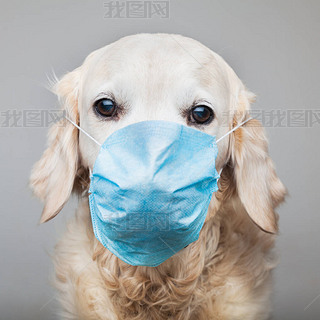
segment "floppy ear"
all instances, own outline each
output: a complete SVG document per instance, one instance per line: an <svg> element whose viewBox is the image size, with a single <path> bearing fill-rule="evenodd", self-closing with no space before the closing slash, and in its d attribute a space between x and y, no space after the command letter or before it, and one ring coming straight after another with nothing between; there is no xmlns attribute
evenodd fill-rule
<svg viewBox="0 0 320 320"><path fill-rule="evenodd" d="M268 152L268 142L261 124L258 120L252 119L233 133L231 140L231 159L233 163L237 193L248 214L255 223L263 230L270 233L276 233L278 229L277 223L278 219L278 215L274 211L275 207L283 201L286 193L286 189L276 174L273 163ZM240 112L234 116L234 125L244 120L245 116L245 110L249 110L249 103L253 95L247 92L243 92L239 99L239 108Z"/></svg>
<svg viewBox="0 0 320 320"><path fill-rule="evenodd" d="M78 132L73 125L64 119L62 119L51 127L48 136L48 146L41 158L35 165L32 171L30 179L30 185L33 190L35 195L44 201L44 207L40 221L41 223L49 220L56 216L60 211L69 198L73 188L76 174L78 169ZM79 68L67 74L54 86L53 91L58 95L63 111L76 122L78 121L78 87L81 69Z"/></svg>

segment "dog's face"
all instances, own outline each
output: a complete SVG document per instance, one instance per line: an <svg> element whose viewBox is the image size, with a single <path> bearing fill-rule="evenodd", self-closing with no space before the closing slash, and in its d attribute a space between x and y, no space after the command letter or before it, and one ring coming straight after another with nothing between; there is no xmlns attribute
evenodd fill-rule
<svg viewBox="0 0 320 320"><path fill-rule="evenodd" d="M159 35L141 35L133 37L127 37L95 52L86 60L79 75L78 92L78 107L81 127L88 132L99 141L103 142L112 132L130 124L146 120L163 120L172 121L199 129L213 135L222 134L228 129L228 116L230 109L230 87L226 66L210 50L193 40L175 36ZM80 151L85 165L92 168L99 148L84 135L80 133ZM225 149L222 145L219 151L218 167L225 156Z"/></svg>
<svg viewBox="0 0 320 320"><path fill-rule="evenodd" d="M102 144L112 132L133 123L148 120L163 120L172 121L192 127L218 137L227 132L233 125L246 117L252 95L245 88L242 83L223 59L195 40L175 35L155 35L145 34L127 37L94 52L89 55L82 66L63 77L55 86L55 90L66 113L86 131ZM283 198L284 188L276 176L267 153L267 144L261 128L256 122L254 126L239 129L234 135L221 141L216 166L218 171L226 163L231 163L233 168L232 175L228 175L230 186L235 185L236 192L252 219L263 229L272 232L276 231L276 220L273 209ZM49 147L34 169L31 180L35 193L46 202L41 221L47 221L56 215L61 209L73 190L78 189L77 185L89 184L87 170L93 166L100 147L67 122L62 126L56 125L51 129Z"/></svg>

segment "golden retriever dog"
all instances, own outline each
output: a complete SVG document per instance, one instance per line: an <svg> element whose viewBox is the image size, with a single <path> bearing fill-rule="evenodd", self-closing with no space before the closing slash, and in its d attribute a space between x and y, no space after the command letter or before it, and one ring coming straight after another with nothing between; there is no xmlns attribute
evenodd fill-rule
<svg viewBox="0 0 320 320"><path fill-rule="evenodd" d="M255 320L268 319L271 313L272 271L276 264L276 257L273 251L278 218L275 208L285 199L285 188L277 176L268 152L268 143L263 129L259 121L252 119L218 143L219 152L215 168L222 173L218 183L219 190L213 194L199 239L177 253L157 267L131 266L122 261L100 244L94 235L88 202L88 189L90 182L90 174L100 147L64 118L50 129L47 150L33 168L30 184L36 196L45 203L40 222L46 222L57 215L73 193L79 196L79 205L73 220L69 222L66 232L55 247L55 283L62 304L61 319L102 320L124 319L129 320L176 319ZM250 103L254 102L254 95L248 91L235 73L221 57L195 40L178 35L160 34L139 34L126 37L91 53L80 67L65 75L53 86L62 108L71 119L98 141L103 142L113 132L130 124L147 120L166 120L193 127L218 138L249 117ZM106 115L97 114L94 109L95 101L108 96L115 103L112 112ZM207 110L205 119L194 116L194 107L200 105Z"/></svg>

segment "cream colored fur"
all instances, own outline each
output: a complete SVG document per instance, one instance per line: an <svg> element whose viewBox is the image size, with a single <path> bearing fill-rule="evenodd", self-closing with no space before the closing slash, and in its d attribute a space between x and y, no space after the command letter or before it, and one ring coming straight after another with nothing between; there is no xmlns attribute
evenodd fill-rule
<svg viewBox="0 0 320 320"><path fill-rule="evenodd" d="M157 267L134 267L124 263L102 246L94 236L91 223L88 202L89 170L93 165L100 148L68 122L55 125L50 130L48 148L33 170L31 177L31 185L36 195L45 202L41 219L44 223L58 214L73 192L80 196L79 205L75 218L68 224L66 233L56 246L54 259L56 271L55 284L59 292L62 306L61 319L88 320L141 319L199 319L232 320L268 319L271 311L272 269L277 265L273 250L278 217L274 209L284 199L285 189L276 174L268 154L267 141L260 123L256 120L251 120L219 144L219 154L216 165L218 170L223 169L219 183L219 191L213 196L199 240L191 244ZM124 38L90 54L81 67L65 75L54 87L62 107L74 121L102 143L114 131L131 123L153 119L173 121L187 125L182 109L191 105L196 100L203 99L212 104L215 112L215 119L210 125L197 128L219 137L248 116L252 95L222 58L195 40L176 35L156 34L142 34ZM100 121L93 112L92 105L97 95L111 93L127 108L116 120Z"/></svg>

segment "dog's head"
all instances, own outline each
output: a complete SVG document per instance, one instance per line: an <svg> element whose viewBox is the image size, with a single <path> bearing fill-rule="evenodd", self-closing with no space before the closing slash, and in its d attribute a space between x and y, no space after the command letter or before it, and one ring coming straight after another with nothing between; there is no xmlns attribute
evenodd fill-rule
<svg viewBox="0 0 320 320"><path fill-rule="evenodd" d="M246 118L254 96L245 87L233 71L222 58L195 40L177 35L155 34L142 34L123 38L116 42L91 53L80 67L65 75L54 87L62 107L70 118L101 143L113 132L132 123L148 120L169 120L196 128L219 138L235 125ZM272 232L277 231L277 220L273 209L283 200L285 189L275 173L268 151L267 141L262 127L257 120L251 120L244 126L219 143L219 153L216 164L217 171L227 164L228 170L223 170L221 179L224 183L220 192L220 199L228 197L231 193L238 195L242 203L252 220L265 231ZM80 193L87 190L89 183L89 169L93 167L99 148L95 143L64 119L50 128L48 148L35 166L31 176L31 185L36 195L45 202L41 220L45 222L57 215L73 192Z"/></svg>

